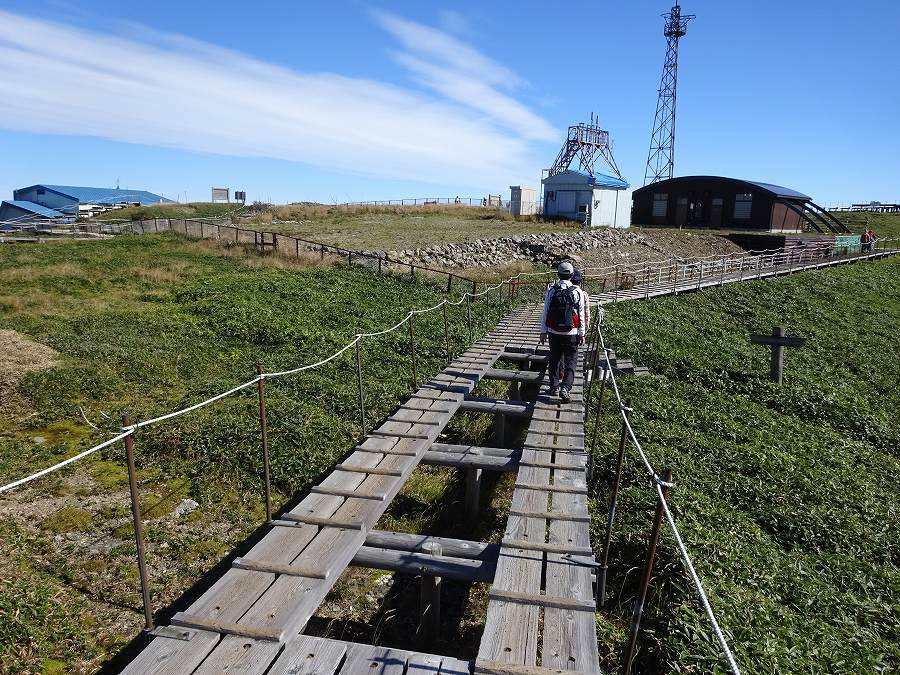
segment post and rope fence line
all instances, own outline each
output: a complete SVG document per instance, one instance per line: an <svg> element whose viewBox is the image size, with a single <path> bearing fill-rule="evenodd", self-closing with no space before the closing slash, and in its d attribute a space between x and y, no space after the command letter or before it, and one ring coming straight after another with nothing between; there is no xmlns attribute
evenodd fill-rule
<svg viewBox="0 0 900 675"><path fill-rule="evenodd" d="M666 521L674 538L681 558L688 572L731 673L737 675L741 672L712 608L705 590L676 523L667 499L669 490L675 487L672 478L671 469L667 468L661 477L650 461L634 430L628 415L634 411L630 401L622 396L610 358L610 351L607 347L598 321L596 325L598 352L603 360L601 382L609 381L615 404L622 422L617 458L617 467L609 503L603 549L597 573L597 594L598 606L602 606L606 599L605 587L609 548L614 525L615 513L625 455L629 445L634 448L650 479L653 488L657 494L657 506L648 542L648 552L633 609L629 636L623 651L622 675L630 675L642 616L652 572L662 521ZM597 434L600 424L603 387L601 390L593 431L590 456L597 453Z"/></svg>
<svg viewBox="0 0 900 675"><path fill-rule="evenodd" d="M103 234L144 234L170 231L189 237L251 245L261 252L269 251L279 253L288 258L302 258L304 254L318 256L321 262L329 255L346 259L348 266L361 265L366 261L382 275L386 269L402 275L408 274L410 281L415 282L418 270L434 276L447 276L447 293L451 291L454 283L471 284L472 279L451 271L399 260L375 253L351 249L278 232L245 228L211 219L191 218L186 219L164 218L155 218L146 220L117 223L78 224L78 230Z"/></svg>
<svg viewBox="0 0 900 675"><path fill-rule="evenodd" d="M259 407L260 445L263 457L264 483L267 523L272 520L271 481L265 401L265 380L293 375L325 366L349 351L354 350L358 378L361 433L366 434L366 417L361 350L362 340L387 334L408 326L413 389L418 378L416 359L414 317L442 310L444 340L448 359L452 358L446 312L448 307L461 307L464 303L470 344L475 339L471 305L480 297L488 304L492 290L497 290L497 301L503 303L503 285L510 286L509 298L517 298L523 278L548 275L554 272L519 273L476 292L478 282L454 275L472 285L457 301L445 299L429 308L411 310L396 324L384 330L355 334L347 344L330 355L316 362L284 370L266 373L257 365L255 377L197 403L153 418L134 422L125 417L119 432L103 442L49 467L0 487L0 494L13 490L74 463L124 440L135 529L141 587L147 631L152 628L152 613L144 552L136 472L134 465L134 436L138 430L170 420L203 408L256 385ZM682 558L698 591L702 603L733 673L739 675L739 671L722 633L674 520L663 489L671 487L671 481L659 477L644 453L628 418L629 407L622 399L598 322L596 327L597 335L593 338L595 353L594 369L600 351L605 355L605 373L601 385L598 405L602 404L607 379L616 398L623 424L623 437L632 444L652 478L659 496L661 512L673 533ZM598 410L592 441L592 451L595 447L600 415ZM776 267L776 254L771 254L770 265ZM614 511L606 523L611 532ZM898 252L896 248L881 250L886 254ZM597 572L605 577L605 564ZM866 255L849 256L848 262ZM616 275L620 273L620 265L615 265ZM598 597L602 587L598 582ZM704 264L700 262L701 277ZM613 498L610 510L616 505Z"/></svg>
<svg viewBox="0 0 900 675"><path fill-rule="evenodd" d="M393 332L407 325L411 362L411 382L414 391L418 377L415 342L414 317L441 310L443 327L443 340L448 360L452 358L447 318L447 307L465 307L470 341L473 336L472 302L475 297L483 297L486 302L490 301L490 293L496 289L501 290L497 297L502 301L502 287L513 282L512 276L493 285L487 285L478 293L466 291L463 297L455 301L446 299L428 308L411 310L397 323L386 329L369 332L357 332L349 342L333 353L317 362L279 371L265 372L259 363L255 364L256 375L251 379L201 401L177 410L133 423L128 416L123 416L120 430L112 437L84 451L44 469L0 487L0 494L16 489L61 469L123 440L129 479L129 490L134 524L137 558L146 632L153 631L153 612L150 602L150 585L147 570L137 477L134 457L135 435L140 430L188 414L255 386L258 400L258 413L263 471L263 482L266 522L271 524L273 513L272 502L271 475L266 408L266 380L294 375L325 366L349 351L353 350L358 382L358 397L361 438L366 434L366 407L361 345L364 338L376 338Z"/></svg>

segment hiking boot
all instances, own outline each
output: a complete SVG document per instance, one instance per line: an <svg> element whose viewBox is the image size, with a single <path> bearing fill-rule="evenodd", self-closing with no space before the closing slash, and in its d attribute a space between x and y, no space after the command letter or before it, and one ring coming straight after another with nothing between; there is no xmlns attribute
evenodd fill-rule
<svg viewBox="0 0 900 675"><path fill-rule="evenodd" d="M559 393L560 398L563 402L568 403L570 400L570 395L568 390L566 389L561 389Z"/></svg>
<svg viewBox="0 0 900 675"><path fill-rule="evenodd" d="M552 397L556 397L559 393L559 388L550 388L549 393L548 391L548 396Z"/></svg>

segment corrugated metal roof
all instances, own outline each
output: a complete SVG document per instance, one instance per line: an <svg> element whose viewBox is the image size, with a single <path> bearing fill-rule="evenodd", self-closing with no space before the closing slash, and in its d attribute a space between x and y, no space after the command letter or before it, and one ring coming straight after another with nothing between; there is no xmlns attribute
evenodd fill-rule
<svg viewBox="0 0 900 675"><path fill-rule="evenodd" d="M1 204L8 204L29 212L49 218L55 218L64 217L64 214L60 212L29 201L17 200L4 200Z"/></svg>
<svg viewBox="0 0 900 675"><path fill-rule="evenodd" d="M173 200L167 199L157 194L142 190L136 190L74 186L38 184L22 190L38 187L48 189L72 198L81 203L114 204L125 202L137 202L143 205L162 203L174 203Z"/></svg>
<svg viewBox="0 0 900 675"><path fill-rule="evenodd" d="M625 181L615 177L599 173L592 176L580 171L570 169L545 179L541 182L555 181L567 177L580 181L583 181L594 186L615 189L627 189L630 185Z"/></svg>

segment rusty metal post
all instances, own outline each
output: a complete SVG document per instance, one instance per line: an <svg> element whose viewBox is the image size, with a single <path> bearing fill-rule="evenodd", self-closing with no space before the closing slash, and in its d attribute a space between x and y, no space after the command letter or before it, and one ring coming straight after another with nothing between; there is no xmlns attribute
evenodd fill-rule
<svg viewBox="0 0 900 675"><path fill-rule="evenodd" d="M261 365L257 362L256 369L258 377L258 401L261 437L261 446L263 457L264 479L264 490L266 517L267 522L272 521L271 494L270 463L268 446L267 431L267 422L265 400L265 382Z"/></svg>
<svg viewBox="0 0 900 675"><path fill-rule="evenodd" d="M719 284L720 288L724 283L724 279L726 272L726 264L724 255L721 259L721 264ZM730 260L730 255L729 258Z"/></svg>
<svg viewBox="0 0 900 675"><path fill-rule="evenodd" d="M356 367L358 383L361 431L362 436L366 436L366 427L365 400L363 378L361 356L361 337L357 337L355 345Z"/></svg>
<svg viewBox="0 0 900 675"><path fill-rule="evenodd" d="M320 247L320 259L323 260L324 260L325 254L325 248L324 244L321 244Z"/></svg>
<svg viewBox="0 0 900 675"><path fill-rule="evenodd" d="M415 271L414 273L415 268L414 265L410 264L409 266L410 270L410 281L413 282L415 281Z"/></svg>
<svg viewBox="0 0 900 675"><path fill-rule="evenodd" d="M447 283L446 294L450 294L452 287L452 279L453 279L452 275L448 274L447 281Z"/></svg>
<svg viewBox="0 0 900 675"><path fill-rule="evenodd" d="M639 590L638 596L635 601L629 638L626 645L623 663L623 675L630 675L642 614L652 573L663 517L662 498L658 502L650 535L647 558ZM663 479L665 483L671 483L672 477L672 470L668 467L664 473ZM664 484L661 488L663 498L668 494L668 487Z"/></svg>
<svg viewBox="0 0 900 675"><path fill-rule="evenodd" d="M350 251L348 251L348 267L352 267L352 250Z"/></svg>
<svg viewBox="0 0 900 675"><path fill-rule="evenodd" d="M601 426L602 412L602 408L607 378L612 376L607 367L609 365L604 353L603 378L601 382L598 398L590 449L588 456L589 464L587 477L589 485L593 482L593 467L594 463L593 459L596 452L596 446L598 434Z"/></svg>
<svg viewBox="0 0 900 675"><path fill-rule="evenodd" d="M471 295L467 294L467 316L469 335L469 344L474 343L473 333L472 318L471 309L472 299Z"/></svg>
<svg viewBox="0 0 900 675"><path fill-rule="evenodd" d="M648 262L645 266L645 299L649 299L650 289L650 268Z"/></svg>
<svg viewBox="0 0 900 675"><path fill-rule="evenodd" d="M451 350L448 326L447 309L446 299L442 307L443 323L445 347L446 353L447 363L450 364L452 360L451 355Z"/></svg>
<svg viewBox="0 0 900 675"><path fill-rule="evenodd" d="M606 601L606 582L608 567L608 563L618 495L620 486L625 452L627 447L628 435L626 423L623 418L619 443L616 468L608 510L605 534L600 563L597 569L597 608L603 607ZM626 399L624 403L626 408L630 408L630 400ZM627 410L623 410L622 414L627 417Z"/></svg>
<svg viewBox="0 0 900 675"><path fill-rule="evenodd" d="M412 385L411 390L415 391L417 384L417 369L413 319L414 314L410 313L408 320L408 329L410 344L411 363L412 373Z"/></svg>
<svg viewBox="0 0 900 675"><path fill-rule="evenodd" d="M700 290L703 276L703 269L704 261L700 260L698 277L697 286L697 290Z"/></svg>
<svg viewBox="0 0 900 675"><path fill-rule="evenodd" d="M124 439L129 486L130 491L135 539L145 622L145 632L154 629L149 589L149 580L147 572L142 525L134 455L133 433ZM130 426L130 421L127 415L122 418L122 428Z"/></svg>

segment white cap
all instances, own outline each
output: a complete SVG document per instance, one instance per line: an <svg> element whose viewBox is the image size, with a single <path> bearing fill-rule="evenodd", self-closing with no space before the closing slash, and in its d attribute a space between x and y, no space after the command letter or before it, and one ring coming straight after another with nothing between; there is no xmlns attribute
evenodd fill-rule
<svg viewBox="0 0 900 675"><path fill-rule="evenodd" d="M574 272L574 268L572 264L568 262L563 262L558 265L557 272L560 275L572 275Z"/></svg>

